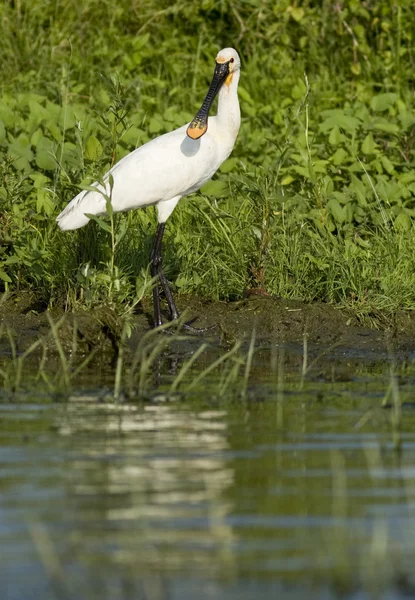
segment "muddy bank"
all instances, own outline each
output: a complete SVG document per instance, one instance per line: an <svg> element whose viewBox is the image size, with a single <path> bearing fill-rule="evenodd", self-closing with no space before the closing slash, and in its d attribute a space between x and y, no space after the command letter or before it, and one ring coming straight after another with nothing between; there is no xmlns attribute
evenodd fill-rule
<svg viewBox="0 0 415 600"><path fill-rule="evenodd" d="M415 314L403 311L394 315L376 314L376 329L360 325L358 318L349 311L320 303L306 304L299 301L252 296L243 300L231 303L206 301L196 298L178 297L179 310L185 311L189 319L197 318L193 325L203 328L217 325L210 332L197 335L196 339L209 339L212 343L228 344L240 339L250 340L255 326L257 343L264 345L272 343L303 343L305 333L309 344L322 348L335 345L338 353L343 349L372 353L386 353L392 351L412 355L415 351ZM47 339L51 348L56 347L51 330L50 317L56 323L63 319L59 326L59 338L65 349L70 350L76 345L76 351L88 352L97 347L110 353L116 349L121 332L123 320L112 307L99 307L89 311L83 310L68 314L58 307L52 307L49 311L29 293L3 295L0 307L0 325L2 329L0 353L10 353L12 337L18 353L24 351L40 337ZM128 341L129 347L135 347L139 339L152 327L152 303L146 299L131 318L132 334Z"/></svg>

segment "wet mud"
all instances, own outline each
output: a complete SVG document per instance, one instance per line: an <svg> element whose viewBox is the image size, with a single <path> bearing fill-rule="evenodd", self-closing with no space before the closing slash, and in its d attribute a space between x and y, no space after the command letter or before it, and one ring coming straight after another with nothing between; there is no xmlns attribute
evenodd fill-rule
<svg viewBox="0 0 415 600"><path fill-rule="evenodd" d="M192 297L178 297L178 306L193 323L195 327L212 328L207 332L189 336L196 342L207 339L214 344L231 344L238 340L250 341L254 330L256 343L262 346L278 343L294 343L303 344L306 338L309 346L321 350L330 347L340 356L364 354L378 356L394 353L411 358L415 353L415 314L408 311L392 315L377 313L372 320L376 327L363 326L353 312L322 303L307 304L299 301L257 296L252 296L236 302L214 302ZM113 307L107 306L67 313L60 307L49 308L35 299L34 294L26 293L2 295L0 307L0 353L5 354L12 352L14 343L16 352L24 352L40 337L56 349L56 342L51 331L51 319L58 324L59 341L66 350L75 350L84 353L98 347L100 351L110 354L117 350L124 320ZM145 300L131 319L132 334L126 343L129 347L134 348L142 336L152 328L152 310L151 301Z"/></svg>

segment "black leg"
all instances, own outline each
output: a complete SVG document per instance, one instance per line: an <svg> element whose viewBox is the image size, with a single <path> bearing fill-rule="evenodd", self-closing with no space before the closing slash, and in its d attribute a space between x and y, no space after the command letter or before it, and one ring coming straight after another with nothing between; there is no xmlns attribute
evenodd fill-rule
<svg viewBox="0 0 415 600"><path fill-rule="evenodd" d="M156 327L162 324L160 305L159 284L162 286L169 308L172 321L180 317L174 301L173 295L170 289L162 268L162 243L165 227L165 223L159 223L157 229L154 244L150 255L151 265L151 274L153 278L157 279L153 289L154 323L155 327Z"/></svg>
<svg viewBox="0 0 415 600"><path fill-rule="evenodd" d="M159 327L162 323L160 304L159 284L162 286L164 294L170 310L171 320L175 320L179 318L179 314L172 294L162 268L162 241L165 228L165 223L159 223L157 229L154 243L150 257L150 268L152 277L156 280L153 289L154 327ZM195 333L201 333L209 331L215 328L215 326L200 329L192 327L191 322L183 325L185 330Z"/></svg>

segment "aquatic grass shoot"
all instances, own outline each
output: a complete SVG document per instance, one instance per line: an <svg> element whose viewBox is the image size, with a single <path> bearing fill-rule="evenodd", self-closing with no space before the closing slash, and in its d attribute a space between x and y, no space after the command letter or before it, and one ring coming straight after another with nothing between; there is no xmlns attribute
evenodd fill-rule
<svg viewBox="0 0 415 600"><path fill-rule="evenodd" d="M15 396L26 390L33 384L38 385L40 381L46 384L48 392L54 396L65 394L71 389L73 383L93 360L99 351L99 346L94 347L81 361L77 350L78 338L77 323L74 319L72 333L72 344L69 352L64 350L60 337L59 330L65 323L67 319L65 315L55 322L48 312L47 317L50 328L49 332L41 336L22 352L18 352L14 333L10 328L1 326L0 331L0 339L5 336L8 340L11 354L10 358L3 359L0 371L0 376L3 380L3 388L7 394ZM53 360L53 368L48 368L49 360L54 353L58 356L58 367Z"/></svg>

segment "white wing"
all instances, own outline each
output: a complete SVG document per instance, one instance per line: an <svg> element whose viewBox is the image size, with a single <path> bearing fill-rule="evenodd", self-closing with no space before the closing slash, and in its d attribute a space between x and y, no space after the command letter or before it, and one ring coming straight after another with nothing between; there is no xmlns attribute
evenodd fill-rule
<svg viewBox="0 0 415 600"><path fill-rule="evenodd" d="M132 152L121 160L104 176L105 188L96 182L93 186L98 191L83 191L72 200L56 219L61 229L76 229L86 224L88 219L84 214L106 214L106 195L111 197L113 210L117 212L145 206L183 196L195 191L208 181L223 161L229 155L231 148L225 150L217 140L215 117L209 120L209 130L201 139L193 140L186 135L187 125L154 139ZM113 187L111 192L109 182L109 173L113 178Z"/></svg>

